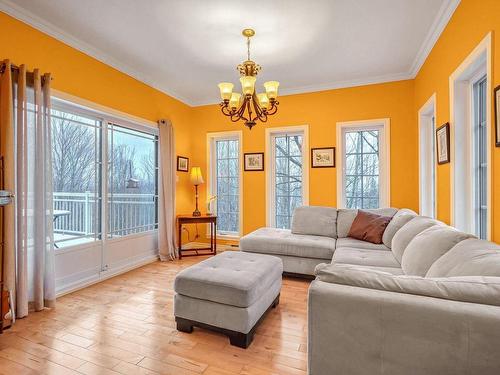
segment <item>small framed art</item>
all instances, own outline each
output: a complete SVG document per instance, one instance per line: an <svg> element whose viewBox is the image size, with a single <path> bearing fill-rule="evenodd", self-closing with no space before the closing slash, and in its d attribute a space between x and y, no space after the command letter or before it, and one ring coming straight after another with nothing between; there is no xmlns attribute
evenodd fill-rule
<svg viewBox="0 0 500 375"><path fill-rule="evenodd" d="M311 148L311 168L328 168L335 167L336 162L335 155L335 147L329 147L325 148Z"/></svg>
<svg viewBox="0 0 500 375"><path fill-rule="evenodd" d="M177 171L186 172L190 171L189 170L189 158L181 156L177 156Z"/></svg>
<svg viewBox="0 0 500 375"><path fill-rule="evenodd" d="M450 162L450 134L449 123L445 123L445 124L436 129L436 142L437 160L438 164L445 164Z"/></svg>
<svg viewBox="0 0 500 375"><path fill-rule="evenodd" d="M264 153L245 153L244 156L244 170L247 171L263 171L264 169Z"/></svg>

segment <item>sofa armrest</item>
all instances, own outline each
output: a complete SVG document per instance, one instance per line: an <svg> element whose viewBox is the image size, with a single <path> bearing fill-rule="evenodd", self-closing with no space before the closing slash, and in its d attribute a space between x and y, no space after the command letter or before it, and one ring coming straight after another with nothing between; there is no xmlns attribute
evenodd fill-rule
<svg viewBox="0 0 500 375"><path fill-rule="evenodd" d="M386 375L407 374L437 375L448 374L498 374L500 363L498 352L500 345L500 307L447 300L429 297L329 283L315 280L309 288L308 315L308 350L309 370L311 375L336 374L382 374Z"/></svg>

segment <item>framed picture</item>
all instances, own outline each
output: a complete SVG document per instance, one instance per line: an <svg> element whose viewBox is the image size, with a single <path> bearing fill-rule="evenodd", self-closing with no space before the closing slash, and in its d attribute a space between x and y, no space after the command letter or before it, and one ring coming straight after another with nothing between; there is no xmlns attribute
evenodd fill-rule
<svg viewBox="0 0 500 375"><path fill-rule="evenodd" d="M335 147L329 147L325 148L311 148L311 168L328 168L335 167L336 163L335 154Z"/></svg>
<svg viewBox="0 0 500 375"><path fill-rule="evenodd" d="M264 153L245 153L244 156L244 170L247 171L263 171L264 169Z"/></svg>
<svg viewBox="0 0 500 375"><path fill-rule="evenodd" d="M189 158L181 156L177 156L177 171L186 172L190 171L189 170Z"/></svg>
<svg viewBox="0 0 500 375"><path fill-rule="evenodd" d="M437 160L438 164L445 164L450 162L450 134L449 123L447 123L436 129L436 134L437 156Z"/></svg>
<svg viewBox="0 0 500 375"><path fill-rule="evenodd" d="M496 147L500 147L500 86L497 86L494 91L495 103L495 143Z"/></svg>

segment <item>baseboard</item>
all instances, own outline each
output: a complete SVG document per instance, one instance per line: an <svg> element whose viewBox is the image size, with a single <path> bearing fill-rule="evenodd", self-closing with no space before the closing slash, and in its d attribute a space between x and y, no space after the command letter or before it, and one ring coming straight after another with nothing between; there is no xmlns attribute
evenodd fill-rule
<svg viewBox="0 0 500 375"><path fill-rule="evenodd" d="M111 278L125 273L132 270L157 261L160 257L156 254L144 256L131 262L130 261L117 267L92 275L64 285L56 291L56 299L65 295L98 283Z"/></svg>

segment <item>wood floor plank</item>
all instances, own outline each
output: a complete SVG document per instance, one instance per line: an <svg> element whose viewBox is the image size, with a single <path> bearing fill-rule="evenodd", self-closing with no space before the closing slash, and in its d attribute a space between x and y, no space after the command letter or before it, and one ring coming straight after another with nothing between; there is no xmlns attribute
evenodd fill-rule
<svg viewBox="0 0 500 375"><path fill-rule="evenodd" d="M266 375L270 374L305 375L307 367L307 293L309 281L284 277L280 305L268 313L257 331L253 342L247 350L231 346L226 336L197 328L190 334L178 332L173 315L173 280L178 272L206 258L192 257L178 261L153 263L57 299L57 308L31 314L26 318L19 320L13 328L0 335L0 375L32 375L45 374L68 375L160 375L164 374L187 375Z"/></svg>

